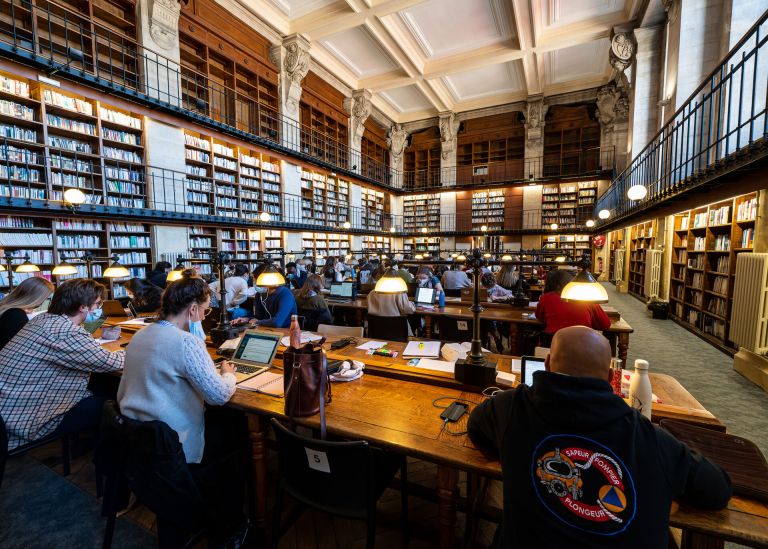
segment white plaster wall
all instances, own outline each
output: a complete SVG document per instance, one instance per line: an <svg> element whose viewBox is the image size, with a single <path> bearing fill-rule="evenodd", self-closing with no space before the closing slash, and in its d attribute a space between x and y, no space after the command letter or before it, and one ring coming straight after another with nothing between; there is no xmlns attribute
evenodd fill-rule
<svg viewBox="0 0 768 549"><path fill-rule="evenodd" d="M185 257L189 256L187 227L181 226L155 225L152 227L154 235L154 246L153 255L156 259L156 262L160 260L161 254L168 253L174 256L181 255Z"/></svg>
<svg viewBox="0 0 768 549"><path fill-rule="evenodd" d="M456 230L454 224L456 212L456 192L445 192L440 194L440 203L441 219L441 230ZM441 248L444 247L441 240Z"/></svg>
<svg viewBox="0 0 768 549"><path fill-rule="evenodd" d="M534 185L532 186L527 186L523 188L523 228L540 228L541 220L541 216L534 213L541 209L542 199L542 185ZM522 248L528 248L524 243Z"/></svg>
<svg viewBox="0 0 768 549"><path fill-rule="evenodd" d="M145 151L147 164L150 168L149 193L152 208L180 212L186 211L186 194L184 174L186 169L185 163L184 142L183 130L179 128L152 119L144 116L145 132Z"/></svg>

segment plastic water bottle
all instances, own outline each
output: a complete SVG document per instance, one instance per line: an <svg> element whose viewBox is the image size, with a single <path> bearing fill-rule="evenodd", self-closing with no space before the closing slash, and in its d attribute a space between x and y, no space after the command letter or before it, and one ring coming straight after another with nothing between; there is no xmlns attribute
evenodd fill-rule
<svg viewBox="0 0 768 549"><path fill-rule="evenodd" d="M298 350L301 346L301 332L299 324L297 315L292 315L291 324L290 323L289 334L290 346Z"/></svg>
<svg viewBox="0 0 768 549"><path fill-rule="evenodd" d="M652 408L652 389L650 380L648 373L649 364L647 360L636 359L634 365L635 369L634 374L630 383L629 394L630 402L631 406L639 411L643 415L650 420Z"/></svg>
<svg viewBox="0 0 768 549"><path fill-rule="evenodd" d="M444 308L445 306L445 295L444 291L441 291L439 294L439 306L440 308Z"/></svg>

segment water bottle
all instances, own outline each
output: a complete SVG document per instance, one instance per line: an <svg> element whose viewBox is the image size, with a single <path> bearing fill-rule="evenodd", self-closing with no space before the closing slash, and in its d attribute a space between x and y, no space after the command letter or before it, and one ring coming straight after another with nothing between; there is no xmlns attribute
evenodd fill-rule
<svg viewBox="0 0 768 549"><path fill-rule="evenodd" d="M439 306L440 308L444 308L445 306L445 295L444 291L440 291L439 294Z"/></svg>
<svg viewBox="0 0 768 549"><path fill-rule="evenodd" d="M610 380L613 390L614 394L618 396L622 396L622 360L618 358L612 358L611 361L610 372L611 370L611 380Z"/></svg>
<svg viewBox="0 0 768 549"><path fill-rule="evenodd" d="M629 393L630 403L632 407L636 409L643 415L650 420L652 408L652 389L650 380L648 373L649 363L645 360L637 359L634 366L635 368L634 374L630 383Z"/></svg>
<svg viewBox="0 0 768 549"><path fill-rule="evenodd" d="M298 350L301 346L301 332L299 324L297 315L292 315L291 324L290 323L289 334L290 346Z"/></svg>

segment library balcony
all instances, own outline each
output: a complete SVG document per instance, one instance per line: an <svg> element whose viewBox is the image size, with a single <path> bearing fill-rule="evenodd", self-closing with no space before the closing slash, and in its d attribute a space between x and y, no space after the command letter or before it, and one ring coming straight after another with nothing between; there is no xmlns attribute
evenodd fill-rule
<svg viewBox="0 0 768 549"><path fill-rule="evenodd" d="M604 229L615 226L620 222L655 207L670 199L680 199L691 191L701 192L723 185L733 185L738 178L734 173L751 171L768 158L768 117L766 113L766 92L768 83L768 16L767 11L682 105L643 150L639 153L599 199L594 210L596 218L601 211L605 218L600 220L598 228Z"/></svg>

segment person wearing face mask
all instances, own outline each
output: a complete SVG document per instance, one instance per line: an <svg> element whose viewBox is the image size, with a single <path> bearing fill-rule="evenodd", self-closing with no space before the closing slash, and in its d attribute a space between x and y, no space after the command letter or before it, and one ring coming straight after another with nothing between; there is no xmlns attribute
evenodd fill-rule
<svg viewBox="0 0 768 549"><path fill-rule="evenodd" d="M21 282L11 293L0 301L0 349L4 348L7 343L27 324L30 315L50 297L54 290L53 284L45 278L39 277L31 277Z"/></svg>
<svg viewBox="0 0 768 549"><path fill-rule="evenodd" d="M308 277L306 270L299 270L297 264L293 262L288 262L285 267L286 271L286 279L292 289L301 289L304 285Z"/></svg>
<svg viewBox="0 0 768 549"><path fill-rule="evenodd" d="M432 288L436 289L436 294L438 295L443 292L443 288L439 278L435 276L430 268L426 266L420 266L416 275L416 280L419 284L419 287Z"/></svg>
<svg viewBox="0 0 768 549"><path fill-rule="evenodd" d="M250 275L248 267L242 263L238 263L234 267L233 275L224 279L224 286L226 293L226 301L227 309L234 319L251 316L248 310L239 306L247 300L249 293L248 282ZM218 298L220 298L220 281L216 280L209 285L214 302L214 306L218 306Z"/></svg>
<svg viewBox="0 0 768 549"><path fill-rule="evenodd" d="M91 279L72 279L61 283L54 293L47 313L39 314L29 321L0 352L0 414L6 422L9 437L9 449L50 436L53 437L98 426L104 401L112 395L95 393L88 387L91 373L112 372L123 368L124 352L107 352L81 325L86 321L93 321L101 316L101 306L105 290L103 285Z"/></svg>
<svg viewBox="0 0 768 549"><path fill-rule="evenodd" d="M138 278L133 278L125 284L125 288L130 300L130 304L137 313L155 313L160 307L160 301L162 289L146 280Z"/></svg>

